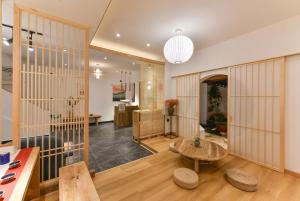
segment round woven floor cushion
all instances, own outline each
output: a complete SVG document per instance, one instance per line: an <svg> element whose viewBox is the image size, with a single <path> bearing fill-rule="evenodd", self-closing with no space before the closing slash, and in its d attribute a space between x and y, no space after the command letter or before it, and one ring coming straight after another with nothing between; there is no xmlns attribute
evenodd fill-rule
<svg viewBox="0 0 300 201"><path fill-rule="evenodd" d="M228 182L235 187L241 190L249 192L253 192L257 190L257 178L241 170L234 168L233 168L231 169L226 170L225 177Z"/></svg>
<svg viewBox="0 0 300 201"><path fill-rule="evenodd" d="M197 174L193 170L185 168L178 168L174 171L173 176L174 182L179 186L186 189L193 189L197 187L199 182L199 179Z"/></svg>
<svg viewBox="0 0 300 201"><path fill-rule="evenodd" d="M179 153L178 152L175 148L175 142L171 142L169 145L169 150L175 153Z"/></svg>

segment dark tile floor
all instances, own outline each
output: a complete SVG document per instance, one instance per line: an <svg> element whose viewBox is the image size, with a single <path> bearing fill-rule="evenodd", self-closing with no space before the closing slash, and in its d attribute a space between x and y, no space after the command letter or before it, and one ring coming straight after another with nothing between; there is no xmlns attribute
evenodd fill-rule
<svg viewBox="0 0 300 201"><path fill-rule="evenodd" d="M132 128L115 128L113 123L105 123L98 126L92 124L89 129L89 159L90 167L94 169L98 172L135 160L152 154L151 152L143 147L132 141Z"/></svg>

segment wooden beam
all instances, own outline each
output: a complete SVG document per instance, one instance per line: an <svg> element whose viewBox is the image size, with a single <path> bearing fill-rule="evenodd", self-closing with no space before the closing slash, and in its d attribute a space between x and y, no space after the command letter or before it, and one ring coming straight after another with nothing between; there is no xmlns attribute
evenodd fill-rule
<svg viewBox="0 0 300 201"><path fill-rule="evenodd" d="M89 29L86 29L85 34L85 47L84 53L85 51L84 60L84 160L87 166L88 168L89 166L89 162L88 164L89 158L88 154L89 152Z"/></svg>
<svg viewBox="0 0 300 201"><path fill-rule="evenodd" d="M285 62L285 58L284 57L280 59L280 169L283 173L284 172L285 164L285 102L286 94L285 90L286 76Z"/></svg>
<svg viewBox="0 0 300 201"><path fill-rule="evenodd" d="M105 53L112 54L114 55L126 57L130 59L146 62L152 63L154 64L165 65L165 62L154 60L138 56L117 51L96 46L92 45L88 46L92 49Z"/></svg>
<svg viewBox="0 0 300 201"><path fill-rule="evenodd" d="M20 78L21 62L21 29L20 31L21 23L21 13L20 8L19 8L15 6L14 9L14 29L13 36L14 40L13 47L13 70L14 68L13 77L13 96L12 117L12 125L13 145L19 147L19 143L20 123L20 103L21 105L20 98L20 84L21 76Z"/></svg>

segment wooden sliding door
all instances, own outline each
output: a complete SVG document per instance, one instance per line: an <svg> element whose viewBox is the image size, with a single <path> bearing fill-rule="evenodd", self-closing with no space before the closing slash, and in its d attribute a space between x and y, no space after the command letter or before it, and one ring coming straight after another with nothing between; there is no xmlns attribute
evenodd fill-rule
<svg viewBox="0 0 300 201"><path fill-rule="evenodd" d="M89 65L88 40L89 32L87 27L54 17L48 15L31 9L16 7L14 9L14 32L13 79L13 132L15 141L17 146L24 148L36 146L40 146L41 168L41 180L44 181L58 176L58 168L74 162L84 160L88 165L88 98L89 94L88 87Z"/></svg>
<svg viewBox="0 0 300 201"><path fill-rule="evenodd" d="M230 102L229 107L230 117L229 115L230 123L229 151L233 154L247 159L271 168L280 171L284 171L284 100L285 96L284 93L285 73L284 58L280 58L238 66L230 67L229 72L229 84Z"/></svg>
<svg viewBox="0 0 300 201"><path fill-rule="evenodd" d="M179 126L179 136L188 138L192 138L199 134L199 98L200 88L199 90L200 85L199 74L195 74L189 75L184 76L176 77L176 95L179 102L178 109L179 123L178 128Z"/></svg>

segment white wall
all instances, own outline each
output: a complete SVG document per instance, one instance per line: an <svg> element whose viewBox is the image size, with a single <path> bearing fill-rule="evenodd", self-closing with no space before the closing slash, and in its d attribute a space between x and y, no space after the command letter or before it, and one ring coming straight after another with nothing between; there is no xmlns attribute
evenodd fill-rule
<svg viewBox="0 0 300 201"><path fill-rule="evenodd" d="M94 75L90 73L90 81L89 86L90 92L89 105L90 103L89 109L89 113L97 114L102 115L101 122L106 121L112 121L114 118L114 106L117 106L119 102L113 102L112 99L112 84L116 84L120 82L120 74L116 73L112 73L108 74L105 74L103 78L99 79L96 79ZM139 87L139 73L137 72L132 72L132 79L135 83L135 91L136 95L135 99L136 101L133 105L138 105L139 103L139 93L138 95Z"/></svg>
<svg viewBox="0 0 300 201"><path fill-rule="evenodd" d="M224 67L238 64L248 62L274 57L296 53L300 52L300 15L299 15L258 30L245 34L199 51L196 51L190 61L181 65L175 65L167 64L167 66L171 68L171 75L176 75L212 69L220 67Z"/></svg>
<svg viewBox="0 0 300 201"><path fill-rule="evenodd" d="M299 127L300 119L300 92L299 88L300 80L300 55L296 55L298 56L293 56L288 58L286 64L286 111L285 118L286 128L285 132L286 136L286 168L287 169L300 173L300 159L299 155L300 151L300 125Z"/></svg>
<svg viewBox="0 0 300 201"><path fill-rule="evenodd" d="M192 58L188 63L181 65L175 65L167 64L166 67L168 69L166 77L169 81L171 76L195 72L199 72L212 69L234 65L238 64L291 54L300 53L300 15L299 15L258 30L240 36L226 41L199 51L195 52ZM288 58L287 75L286 118L286 169L300 173L300 158L296 156L300 151L300 129L298 126L300 120L299 116L300 112L300 92L297 86L299 86L300 64L300 56ZM175 97L175 85L170 82L171 84L165 88L169 91L168 97Z"/></svg>

